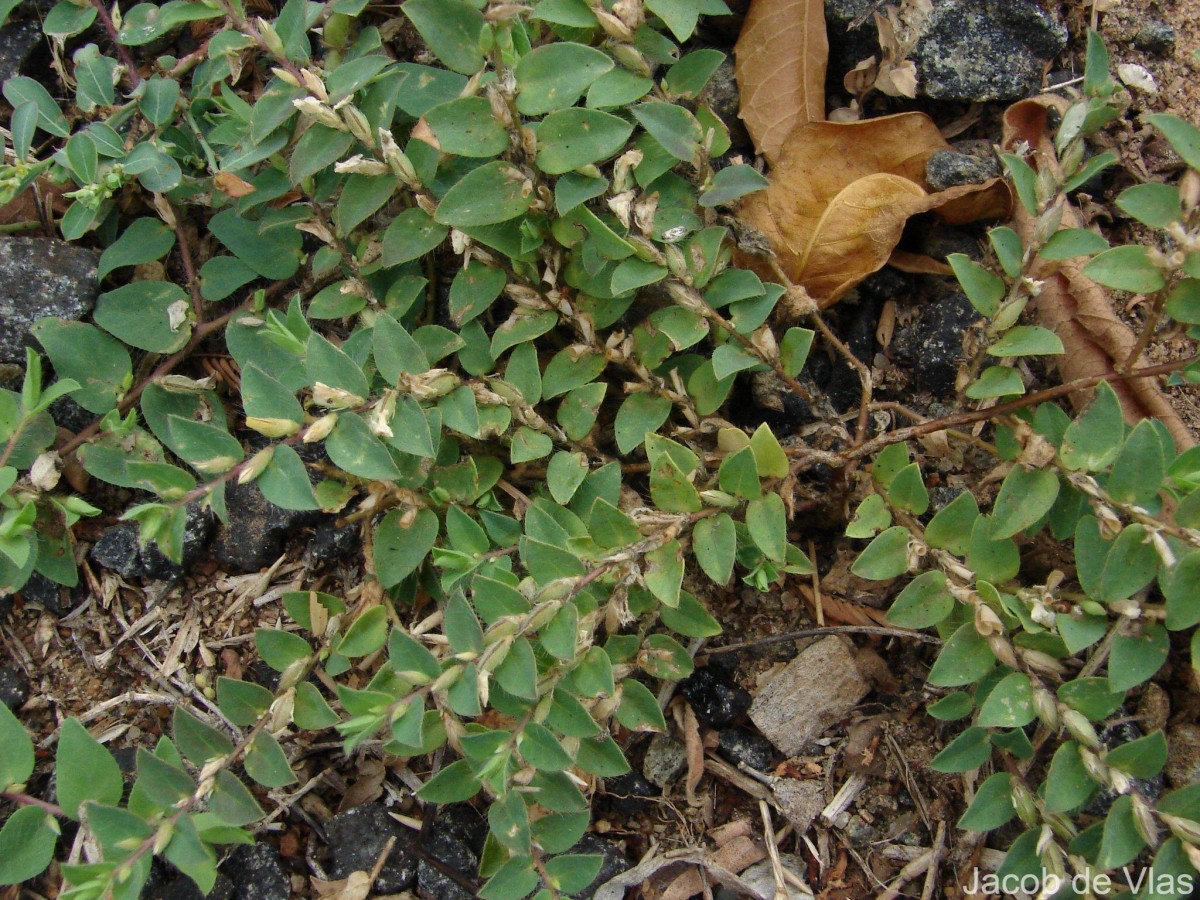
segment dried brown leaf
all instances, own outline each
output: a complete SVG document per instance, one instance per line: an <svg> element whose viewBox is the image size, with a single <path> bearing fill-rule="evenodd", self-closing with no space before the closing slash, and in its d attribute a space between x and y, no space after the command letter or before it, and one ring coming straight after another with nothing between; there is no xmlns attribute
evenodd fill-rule
<svg viewBox="0 0 1200 900"><path fill-rule="evenodd" d="M923 171L930 155L949 146L929 117L919 113L906 113L858 122L819 122L799 126L789 137L778 165L771 172L769 189L747 197L739 212L742 219L763 233L775 251L777 260L790 280L805 287L822 308L828 306L891 258L909 216L934 209L954 222L1006 215L1011 205L1008 187L998 179L983 185L966 185L928 195ZM769 277L769 267L745 255L738 260Z"/></svg>
<svg viewBox="0 0 1200 900"><path fill-rule="evenodd" d="M824 94L828 49L823 0L753 0L735 48L736 74L740 96L740 114L758 150L773 165L777 162L785 139L798 125L825 119Z"/></svg>
<svg viewBox="0 0 1200 900"><path fill-rule="evenodd" d="M1060 376L1065 382L1104 374L1125 361L1136 346L1137 337L1131 328L1116 316L1107 291L1083 274L1078 261L1053 262L1037 259L1030 274L1043 285L1033 305L1041 324L1058 335L1066 351L1055 358ZM1164 423L1181 451L1196 444L1196 440L1155 380L1141 378L1110 383L1119 399L1126 418L1131 424L1143 418L1156 418ZM1021 101L1008 108L1004 117L1004 145L1010 148L1023 141L1035 150L1032 163L1054 167L1056 163L1047 125L1047 113L1057 100L1041 98ZM1014 227L1026 243L1031 237L1037 220L1018 204L1014 213ZM1062 228L1081 227L1079 213L1068 203L1063 204ZM1071 402L1077 410L1089 401L1092 391L1072 393Z"/></svg>

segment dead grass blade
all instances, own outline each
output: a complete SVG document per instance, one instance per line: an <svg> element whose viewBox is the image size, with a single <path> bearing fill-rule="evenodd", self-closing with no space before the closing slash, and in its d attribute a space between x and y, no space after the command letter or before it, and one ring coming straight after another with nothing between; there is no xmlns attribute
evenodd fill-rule
<svg viewBox="0 0 1200 900"><path fill-rule="evenodd" d="M1078 261L1051 262L1038 259L1030 274L1043 284L1033 306L1042 325L1057 333L1066 351L1054 359L1064 382L1107 373L1126 360L1138 342L1134 331L1116 316L1107 291L1083 274ZM1111 382L1130 424L1148 416L1162 421L1181 450L1195 445L1196 440L1154 379L1135 379ZM1004 146L1012 147L1022 140L1035 150L1032 162L1037 166L1057 166L1047 123L1047 112L1057 101L1051 97L1017 102L1004 115ZM1024 241L1029 241L1037 221L1020 204L1016 205L1013 225ZM1074 207L1064 201L1062 228L1080 227L1082 221ZM1071 402L1077 410L1087 403L1092 391L1072 393Z"/></svg>
<svg viewBox="0 0 1200 900"><path fill-rule="evenodd" d="M735 69L741 97L740 114L759 152L773 165L777 162L786 137L800 124L825 119L824 97L828 46L825 24L823 0L753 0L735 48Z"/></svg>

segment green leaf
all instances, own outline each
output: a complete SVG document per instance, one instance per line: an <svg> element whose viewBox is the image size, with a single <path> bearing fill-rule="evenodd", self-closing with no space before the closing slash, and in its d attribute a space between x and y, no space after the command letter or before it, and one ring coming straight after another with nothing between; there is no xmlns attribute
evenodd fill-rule
<svg viewBox="0 0 1200 900"><path fill-rule="evenodd" d="M402 212L393 219L384 233L382 247L381 265L388 267L400 265L423 257L437 248L445 239L449 233L448 227L435 221L419 207L413 207Z"/></svg>
<svg viewBox="0 0 1200 900"><path fill-rule="evenodd" d="M234 749L233 743L221 732L202 722L182 707L176 705L172 717L172 736L182 755L198 767L202 767L211 760L223 757ZM109 801L98 801L114 805L119 801L119 792L117 799Z"/></svg>
<svg viewBox="0 0 1200 900"><path fill-rule="evenodd" d="M1017 814L1012 802L1011 777L1008 773L994 773L980 785L967 811L960 819L957 824L960 829L972 831L989 831L1004 825Z"/></svg>
<svg viewBox="0 0 1200 900"><path fill-rule="evenodd" d="M177 81L159 76L154 76L145 81L144 93L139 101L139 106L145 116L152 124L161 127L173 120L180 93L180 86Z"/></svg>
<svg viewBox="0 0 1200 900"><path fill-rule="evenodd" d="M1020 373L1013 368L1001 366L990 366L983 371L978 379L969 386L964 393L968 398L980 400L1024 394L1025 388Z"/></svg>
<svg viewBox="0 0 1200 900"><path fill-rule="evenodd" d="M72 820L78 820L78 809L91 800L106 805L115 805L120 801L123 790L123 779L119 768L109 751L93 738L75 718L69 718L62 724L56 754L56 770L58 803Z"/></svg>
<svg viewBox="0 0 1200 900"><path fill-rule="evenodd" d="M1107 493L1118 501L1148 508L1157 497L1165 475L1166 463L1163 454L1163 448L1152 420L1142 420L1130 433L1123 446L1105 486Z"/></svg>
<svg viewBox="0 0 1200 900"><path fill-rule="evenodd" d="M614 297L632 292L663 280L669 272L666 267L647 262L633 256L620 262L613 271L611 283L611 290Z"/></svg>
<svg viewBox="0 0 1200 900"><path fill-rule="evenodd" d="M251 727L262 716L274 701L274 695L264 687L256 684L219 676L217 683L217 703L222 713L235 725L242 727Z"/></svg>
<svg viewBox="0 0 1200 900"><path fill-rule="evenodd" d="M765 189L769 184L767 179L750 166L743 164L736 164L727 167L716 173L708 187L699 197L700 205L707 208L728 204L746 195Z"/></svg>
<svg viewBox="0 0 1200 900"><path fill-rule="evenodd" d="M1068 706L1082 714L1092 721L1102 721L1114 712L1125 699L1122 693L1115 693L1110 690L1106 679L1098 677L1080 677L1059 686L1057 693L1058 698Z"/></svg>
<svg viewBox="0 0 1200 900"><path fill-rule="evenodd" d="M1045 780L1044 797L1047 809L1052 812L1066 813L1078 808L1088 801L1097 789L1097 784L1088 775L1087 770L1080 756L1079 745L1073 741L1067 741L1055 753Z"/></svg>
<svg viewBox="0 0 1200 900"><path fill-rule="evenodd" d="M1132 800L1128 795L1121 795L1114 801L1104 822L1099 851L1096 857L1096 867L1106 870L1127 865L1147 846L1136 823Z"/></svg>
<svg viewBox="0 0 1200 900"><path fill-rule="evenodd" d="M507 691L515 696L529 700L538 700L537 685L537 666L530 643L526 638L521 637L514 641L511 648L494 673L497 682Z"/></svg>
<svg viewBox="0 0 1200 900"><path fill-rule="evenodd" d="M288 669L292 664L311 657L313 651L307 641L298 634L275 629L260 628L255 630L255 644L261 659L274 670L281 673Z"/></svg>
<svg viewBox="0 0 1200 900"><path fill-rule="evenodd" d="M973 622L966 622L955 631L946 642L928 677L929 684L940 687L955 687L974 683L990 671L994 664L994 657L985 638L977 632Z"/></svg>
<svg viewBox="0 0 1200 900"><path fill-rule="evenodd" d="M254 738L243 759L243 763L246 773L259 784L270 789L280 788L296 782L297 778L293 772L285 754L276 739L266 731L260 731Z"/></svg>
<svg viewBox="0 0 1200 900"><path fill-rule="evenodd" d="M595 110L572 108L554 112L541 121L537 129L538 150L536 164L545 174L558 175L607 159L622 149L632 132L633 126L622 118Z"/></svg>
<svg viewBox="0 0 1200 900"><path fill-rule="evenodd" d="M785 372L791 377L796 377L803 368L806 362L816 333L809 329L794 327L788 329L780 345L780 361Z"/></svg>
<svg viewBox="0 0 1200 900"><path fill-rule="evenodd" d="M488 809L488 819L491 835L511 852L519 856L528 856L531 848L531 839L528 809L522 794L516 791L511 791L503 797L493 802Z"/></svg>
<svg viewBox="0 0 1200 900"><path fill-rule="evenodd" d="M416 28L433 54L450 69L464 75L474 75L483 65L484 60L480 42L486 23L482 14L470 4L461 0L407 0L401 8Z"/></svg>
<svg viewBox="0 0 1200 900"><path fill-rule="evenodd" d="M407 527L402 523L404 516L397 510L389 511L377 527L375 539L375 559L378 577L385 588L392 588L417 569L429 554L438 536L439 524L436 514L430 510L422 509Z"/></svg>
<svg viewBox="0 0 1200 900"><path fill-rule="evenodd" d="M970 302L979 313L990 318L996 316L1007 290L1005 283L993 273L972 261L965 254L954 253L947 256L947 260Z"/></svg>
<svg viewBox="0 0 1200 900"><path fill-rule="evenodd" d="M892 524L892 517L881 494L872 493L865 498L856 511L855 515L847 527L845 533L847 537L858 539L865 539L870 538Z"/></svg>
<svg viewBox="0 0 1200 900"><path fill-rule="evenodd" d="M27 102L35 103L39 113L38 127L54 136L66 139L71 133L68 123L57 103L43 85L31 77L20 75L15 75L4 82L2 91L5 98L14 109Z"/></svg>
<svg viewBox="0 0 1200 900"><path fill-rule="evenodd" d="M49 814L35 806L26 806L18 809L10 815L0 830L0 885L17 885L31 880L43 872L52 861L59 832L58 826Z"/></svg>
<svg viewBox="0 0 1200 900"><path fill-rule="evenodd" d="M315 686L307 682L303 682L297 686L293 712L293 720L297 727L308 730L322 730L336 724L339 720L337 713L333 711Z"/></svg>
<svg viewBox="0 0 1200 900"><path fill-rule="evenodd" d="M399 628L394 628L388 638L388 653L390 665L402 678L415 684L426 684L438 677L441 671L438 661L429 650L413 637Z"/></svg>
<svg viewBox="0 0 1200 900"><path fill-rule="evenodd" d="M1159 113L1146 116L1146 121L1163 132L1171 146L1192 169L1200 169L1200 130L1189 123L1172 115ZM7 98L7 86L4 94Z"/></svg>
<svg viewBox="0 0 1200 900"><path fill-rule="evenodd" d="M135 219L121 234L119 238L104 250L98 263L97 276L102 279L116 269L125 266L138 265L160 259L174 247L176 237L173 231L159 220L147 217Z"/></svg>
<svg viewBox="0 0 1200 900"><path fill-rule="evenodd" d="M0 790L6 789L10 786L24 784L32 773L35 765L34 749L29 735L6 704L0 703Z"/></svg>
<svg viewBox="0 0 1200 900"><path fill-rule="evenodd" d="M485 312L499 296L507 281L507 276L502 269L490 267L476 262L465 266L458 271L451 285L449 297L449 313L454 322L460 327Z"/></svg>
<svg viewBox="0 0 1200 900"><path fill-rule="evenodd" d="M1084 412L1068 426L1060 450L1060 459L1070 468L1078 470L1095 471L1105 468L1116 459L1120 451L1124 435L1124 424L1119 401L1113 389L1104 381L1096 387L1095 397Z"/></svg>
<svg viewBox="0 0 1200 900"><path fill-rule="evenodd" d="M1020 236L1011 228L1006 225L988 230L988 237L997 258L1006 275L1013 279L1019 275L1021 270L1021 262L1024 251Z"/></svg>
<svg viewBox="0 0 1200 900"><path fill-rule="evenodd" d="M183 770L181 761L177 764L165 760L143 748L138 748L136 760L137 770L137 780L135 786L140 789L151 802L164 808L168 808L192 795L197 788L191 777Z"/></svg>
<svg viewBox="0 0 1200 900"><path fill-rule="evenodd" d="M375 606L361 614L349 627L337 645L337 653L348 658L357 658L373 653L384 645L388 632L388 619L386 609L382 606Z"/></svg>
<svg viewBox="0 0 1200 900"><path fill-rule="evenodd" d="M1160 581L1167 608L1165 626L1172 631L1182 630L1200 623L1200 553L1193 551L1185 555L1172 567L1163 571L1160 575Z"/></svg>
<svg viewBox="0 0 1200 900"><path fill-rule="evenodd" d="M103 414L115 407L119 397L132 382L132 365L129 354L120 342L92 325L59 319L45 318L35 322L32 333L47 351L59 380L74 380L80 387L71 391L71 398L90 413Z"/></svg>
<svg viewBox="0 0 1200 900"><path fill-rule="evenodd" d="M496 157L508 149L509 139L503 125L493 115L491 105L485 97L463 97L437 106L427 112L425 118L437 139L441 152L466 157ZM391 189L395 190L395 180L391 178Z"/></svg>
<svg viewBox="0 0 1200 900"><path fill-rule="evenodd" d="M750 501L746 509L746 523L752 539L767 558L777 562L782 562L786 556L787 538L787 522L786 511L782 500L778 494L771 493Z"/></svg>
<svg viewBox="0 0 1200 900"><path fill-rule="evenodd" d="M684 636L694 638L711 637L721 633L721 626L692 594L681 590L679 607L663 607L660 611L660 617L667 627Z"/></svg>
<svg viewBox="0 0 1200 900"><path fill-rule="evenodd" d="M596 79L613 69L614 63L611 57L599 50L580 44L558 41L540 46L521 58L515 70L519 92L517 100L517 110L526 116L537 116L572 106Z"/></svg>
<svg viewBox="0 0 1200 900"><path fill-rule="evenodd" d="M725 54L717 50L701 49L688 53L668 69L662 80L662 88L669 99L694 99L701 94L709 80L726 58Z"/></svg>
<svg viewBox="0 0 1200 900"><path fill-rule="evenodd" d="M145 350L158 353L172 353L185 345L191 335L190 306L186 292L175 283L146 280L132 283L100 295L93 316L96 323L124 343Z"/></svg>
<svg viewBox="0 0 1200 900"><path fill-rule="evenodd" d="M702 135L699 123L692 114L681 106L660 101L650 101L635 106L631 111L633 116L654 139L671 155L684 162L691 162L697 156Z"/></svg>
<svg viewBox="0 0 1200 900"><path fill-rule="evenodd" d="M443 768L418 791L418 796L427 803L446 804L464 802L478 793L482 786L480 781L471 770L466 760L459 760Z"/></svg>
<svg viewBox="0 0 1200 900"><path fill-rule="evenodd" d="M1053 506L1059 494L1060 484L1057 474L1050 470L1028 469L1021 465L1016 465L1005 478L994 505L991 518L991 537L996 540L1010 537L1030 527L1048 513Z"/></svg>
<svg viewBox="0 0 1200 900"><path fill-rule="evenodd" d="M991 758L992 752L987 730L981 727L969 727L954 739L930 762L930 766L934 771L946 773L965 772L977 768Z"/></svg>
<svg viewBox="0 0 1200 900"><path fill-rule="evenodd" d="M1178 187L1159 183L1147 183L1132 186L1121 192L1115 200L1117 207L1139 221L1153 228L1165 229L1174 222L1179 221L1182 215L1181 202Z"/></svg>
<svg viewBox="0 0 1200 900"><path fill-rule="evenodd" d="M700 6L695 0L646 0L645 6L651 12L658 16L668 28L679 42L683 42L689 39L695 30L698 21Z"/></svg>
<svg viewBox="0 0 1200 900"><path fill-rule="evenodd" d="M1083 274L1104 286L1134 293L1152 293L1164 287L1166 282L1162 271L1151 262L1145 247L1138 245L1114 247L1092 258L1083 267Z"/></svg>
<svg viewBox="0 0 1200 900"><path fill-rule="evenodd" d="M614 424L616 442L621 454L628 454L643 443L647 435L658 431L670 414L672 403L668 398L647 392L639 392L630 395L625 399L617 413Z"/></svg>
<svg viewBox="0 0 1200 900"><path fill-rule="evenodd" d="M1169 653L1169 635L1160 624L1144 625L1140 633L1118 634L1113 644L1108 670L1108 688L1115 693L1123 692L1142 683L1155 675L1166 661Z"/></svg>
<svg viewBox="0 0 1200 900"><path fill-rule="evenodd" d="M694 526L692 538L692 550L701 569L716 583L723 586L727 585L732 575L736 556L736 532L733 520L725 513L720 513L714 517L702 519Z"/></svg>
<svg viewBox="0 0 1200 900"><path fill-rule="evenodd" d="M1028 676L1019 672L1013 672L1001 680L991 691L982 705L976 721L978 725L985 727L1020 728L1032 721L1037 716L1033 701L1033 690Z"/></svg>
<svg viewBox="0 0 1200 900"><path fill-rule="evenodd" d="M888 485L888 498L895 506L914 515L923 515L929 508L929 495L924 483L920 468L917 463L911 463L897 472Z"/></svg>
<svg viewBox="0 0 1200 900"><path fill-rule="evenodd" d="M562 451L554 454L547 467L546 479L548 488L555 501L564 505L569 502L589 472L587 457L582 452L570 453Z"/></svg>
<svg viewBox="0 0 1200 900"><path fill-rule="evenodd" d="M1091 256L1106 251L1109 247L1108 241L1102 236L1088 229L1076 228L1057 231L1044 245L1039 255L1045 260L1058 261L1080 256Z"/></svg>
<svg viewBox="0 0 1200 900"><path fill-rule="evenodd" d="M888 620L899 627L919 629L937 625L948 617L954 609L955 601L950 591L947 577L942 572L930 571L921 574L906 586L887 613Z"/></svg>
<svg viewBox="0 0 1200 900"><path fill-rule="evenodd" d="M908 547L910 535L908 529L902 526L894 526L884 531L872 540L851 566L852 574L869 580L882 581L897 577L908 570Z"/></svg>
<svg viewBox="0 0 1200 900"><path fill-rule="evenodd" d="M525 212L533 201L532 186L518 168L508 162L497 160L475 168L456 183L439 203L434 218L439 223L459 228L493 224L511 219Z"/></svg>
<svg viewBox="0 0 1200 900"><path fill-rule="evenodd" d="M673 607L679 605L680 593L684 570L681 546L678 540L673 540L645 554L645 567L643 578L646 588L666 606Z"/></svg>
<svg viewBox="0 0 1200 900"><path fill-rule="evenodd" d="M342 413L338 418L333 430L325 442L325 449L334 464L349 474L372 480L395 480L401 476L393 458L381 440L371 432L370 428L360 415L353 413Z"/></svg>
<svg viewBox="0 0 1200 900"><path fill-rule="evenodd" d="M353 174L348 177L338 200L335 219L339 234L346 235L381 208L393 195L398 185L393 175L373 175Z"/></svg>
<svg viewBox="0 0 1200 900"><path fill-rule="evenodd" d="M519 750L525 761L539 770L556 772L561 771L573 765L572 758L548 729L541 725L531 722L526 725L519 739Z"/></svg>
<svg viewBox="0 0 1200 900"><path fill-rule="evenodd" d="M1061 340L1051 330L1038 326L1017 326L1010 329L997 341L987 348L987 354L998 357L1009 357L1062 354L1064 350Z"/></svg>
<svg viewBox="0 0 1200 900"><path fill-rule="evenodd" d="M225 770L217 773L213 791L208 800L209 811L218 817L223 823L233 826L243 826L252 824L262 819L265 813L246 786L231 772Z"/></svg>
<svg viewBox="0 0 1200 900"><path fill-rule="evenodd" d="M974 708L974 702L968 693L961 691L956 691L927 706L928 713L934 718L940 721L955 721L970 715Z"/></svg>
<svg viewBox="0 0 1200 900"><path fill-rule="evenodd" d="M975 571L978 578L994 583L1002 583L1016 576L1020 568L1020 553L1015 543L1010 538L996 539L991 536L991 522L989 517L980 516L975 519L970 535L970 543L967 555L968 566Z"/></svg>
<svg viewBox="0 0 1200 900"><path fill-rule="evenodd" d="M1118 746L1107 753L1104 759L1107 764L1134 778L1147 779L1155 778L1163 768L1168 758L1168 748L1166 739L1161 729L1143 737Z"/></svg>

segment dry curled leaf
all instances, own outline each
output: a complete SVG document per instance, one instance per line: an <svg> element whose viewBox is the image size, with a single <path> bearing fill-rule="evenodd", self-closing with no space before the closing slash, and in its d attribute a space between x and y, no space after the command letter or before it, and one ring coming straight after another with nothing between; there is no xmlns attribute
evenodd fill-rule
<svg viewBox="0 0 1200 900"><path fill-rule="evenodd" d="M765 234L788 278L807 289L821 307L827 307L890 259L909 216L936 209L947 221L962 222L980 218L1006 216L1011 206L1009 188L999 179L980 185L964 185L930 195L923 175L929 155L949 147L930 117L920 113L906 113L858 122L812 122L797 128L789 137L778 164L772 169L769 189L749 196L738 211L742 219ZM738 262L770 275L761 262L745 255Z"/></svg>
<svg viewBox="0 0 1200 900"><path fill-rule="evenodd" d="M1066 351L1054 358L1063 381L1102 375L1125 361L1138 341L1134 331L1116 316L1106 290L1083 274L1078 260L1053 262L1037 259L1029 275L1043 284L1033 306L1041 324L1058 335ZM1111 382L1126 418L1132 424L1143 418L1157 418L1166 426L1180 450L1196 445L1196 440L1154 379L1143 378ZM1057 166L1047 124L1047 114L1057 98L1042 98L1017 102L1004 113L1004 146L1013 147L1020 141L1035 149L1030 163L1036 166ZM1019 203L1014 212L1014 227L1026 243L1030 240L1037 220ZM1081 227L1080 217L1074 207L1064 201L1061 228ZM1087 403L1092 391L1073 393L1072 404L1078 409Z"/></svg>
<svg viewBox="0 0 1200 900"><path fill-rule="evenodd" d="M825 119L825 81L828 49L823 0L753 0L735 48L736 74L740 95L740 115L759 152L773 165L778 159L786 137L800 124Z"/></svg>

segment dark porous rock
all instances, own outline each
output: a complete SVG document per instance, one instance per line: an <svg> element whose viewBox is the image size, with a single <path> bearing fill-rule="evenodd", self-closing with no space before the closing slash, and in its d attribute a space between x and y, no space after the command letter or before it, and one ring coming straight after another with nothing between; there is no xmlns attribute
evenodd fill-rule
<svg viewBox="0 0 1200 900"><path fill-rule="evenodd" d="M860 295L883 302L901 299L908 296L911 290L911 277L890 267L885 267L867 276L855 289Z"/></svg>
<svg viewBox="0 0 1200 900"><path fill-rule="evenodd" d="M897 328L890 347L892 360L904 370L914 385L935 395L944 396L953 393L958 369L964 358L963 341L967 330L981 317L962 292L946 291L936 298L919 306L911 322Z"/></svg>
<svg viewBox="0 0 1200 900"><path fill-rule="evenodd" d="M68 596L64 597L64 587L34 570L20 592L26 602L33 603L50 613L60 617L69 613L73 607L70 598L70 591L65 591Z"/></svg>
<svg viewBox="0 0 1200 900"><path fill-rule="evenodd" d="M28 698L29 690L29 684L23 673L17 667L10 665L0 667L0 702L11 710L15 710L22 706Z"/></svg>
<svg viewBox="0 0 1200 900"><path fill-rule="evenodd" d="M280 556L289 537L301 526L313 521L320 513L286 510L268 502L256 485L252 483L244 485L230 485L225 493L229 522L220 526L214 545L214 554L218 562L231 572L255 572L269 566Z"/></svg>
<svg viewBox="0 0 1200 900"><path fill-rule="evenodd" d="M317 526L307 549L308 554L314 562L321 563L348 561L358 552L361 542L361 530L355 522L338 527L333 520L328 520Z"/></svg>
<svg viewBox="0 0 1200 900"><path fill-rule="evenodd" d="M1176 30L1165 22L1155 19L1147 19L1140 30L1133 37L1132 44L1135 49L1148 53L1159 55L1168 55L1174 52L1177 38Z"/></svg>
<svg viewBox="0 0 1200 900"><path fill-rule="evenodd" d="M123 521L107 529L91 550L90 557L98 565L115 572L127 579L140 578L171 581L180 577L196 560L202 551L212 530L214 516L209 510L195 503L188 505L184 529L181 564L174 563L154 543L141 544L137 525Z"/></svg>
<svg viewBox="0 0 1200 900"><path fill-rule="evenodd" d="M825 0L825 17L829 43L829 83L840 85L844 75L858 63L872 56L879 58L880 52L877 29L870 14L876 0ZM862 23L852 27L861 17Z"/></svg>
<svg viewBox="0 0 1200 900"><path fill-rule="evenodd" d="M925 177L930 189L937 191L960 185L981 184L1001 175L1000 163L993 157L988 157L954 151L938 151L931 155L926 164Z"/></svg>
<svg viewBox="0 0 1200 900"><path fill-rule="evenodd" d="M1035 0L938 0L925 24L911 58L917 67L919 91L934 99L976 101L1014 100L1039 89L1046 64L1065 48L1068 37L1067 29Z"/></svg>
<svg viewBox="0 0 1200 900"><path fill-rule="evenodd" d="M599 855L603 857L599 871L591 883L582 890L568 896L582 900L591 900L598 889L611 879L627 871L631 866L620 844L613 840L593 833L587 833L566 853L574 855Z"/></svg>
<svg viewBox="0 0 1200 900"><path fill-rule="evenodd" d="M725 728L735 724L744 717L752 702L750 694L738 686L721 670L711 665L698 669L683 682L681 691L700 722L714 728Z"/></svg>
<svg viewBox="0 0 1200 900"><path fill-rule="evenodd" d="M324 826L331 855L330 874L334 880L344 879L356 871L371 872L380 857L389 838L396 837L397 841L375 883L375 892L382 894L396 893L410 888L416 876L416 863L403 842L406 835L402 826L388 815L384 806L379 803L370 803L348 810L329 819Z"/></svg>
<svg viewBox="0 0 1200 900"><path fill-rule="evenodd" d="M436 829L442 830L465 842L477 856L481 856L489 829L486 819L468 804L462 803L443 806L439 808L434 825Z"/></svg>
<svg viewBox="0 0 1200 900"><path fill-rule="evenodd" d="M718 748L722 755L735 765L742 764L757 770L764 771L772 764L773 748L770 741L759 735L744 729L725 729L718 734Z"/></svg>
<svg viewBox="0 0 1200 900"><path fill-rule="evenodd" d="M880 313L880 302L869 295L862 294L857 304L841 303L842 312L849 315L849 320L843 329L842 340L857 359L864 362L869 366L875 355L877 343L876 334ZM842 413L857 408L861 401L862 385L858 372L840 356L832 367L828 380L823 386L823 390L833 408Z"/></svg>
<svg viewBox="0 0 1200 900"><path fill-rule="evenodd" d="M28 67L31 58L43 43L41 29L36 21L20 21L11 23L0 29L0 83L19 74Z"/></svg>
<svg viewBox="0 0 1200 900"><path fill-rule="evenodd" d="M183 874L172 865L156 857L153 862L150 874L141 892L141 900L234 900L234 889L232 883L222 874L218 874L213 888L206 896L191 878Z"/></svg>
<svg viewBox="0 0 1200 900"><path fill-rule="evenodd" d="M603 790L608 799L611 809L617 814L624 817L638 815L646 811L651 805L649 798L660 796L660 792L638 771L631 771L620 776L604 779Z"/></svg>
<svg viewBox="0 0 1200 900"><path fill-rule="evenodd" d="M417 867L417 894L424 900L474 900L476 893L463 886L477 882L478 857L468 843L454 833L452 829L439 827L436 822L430 834L422 843L423 855ZM455 878L451 872L460 876Z"/></svg>
<svg viewBox="0 0 1200 900"><path fill-rule="evenodd" d="M26 346L35 346L29 333L37 319L48 315L77 321L92 310L97 294L97 256L92 251L54 239L27 237L8 237L0 242L0 362L24 363Z"/></svg>
<svg viewBox="0 0 1200 900"><path fill-rule="evenodd" d="M272 847L261 842L251 845L239 845L221 867L221 871L233 885L233 895L236 900L288 900L290 893L290 885L277 851Z"/></svg>
<svg viewBox="0 0 1200 900"><path fill-rule="evenodd" d="M1116 711L1116 721L1100 730L1098 737L1102 748L1106 751L1111 751L1122 745L1138 740L1146 735L1130 716L1126 709L1122 707ZM1164 774L1160 773L1148 779L1132 777L1129 779L1133 790L1152 804L1161 797L1164 787ZM1110 787L1105 787L1094 794L1089 803L1083 808L1085 813L1100 817L1106 816L1115 800L1120 796L1119 792Z"/></svg>

